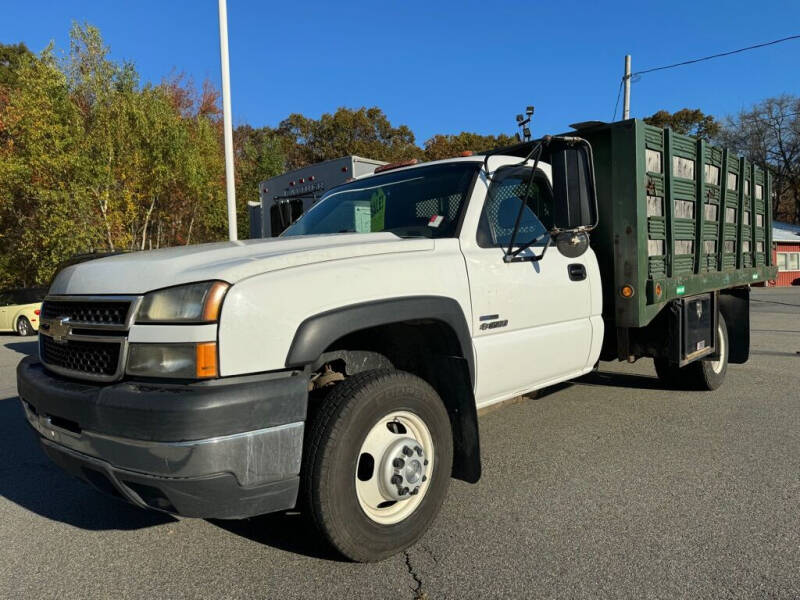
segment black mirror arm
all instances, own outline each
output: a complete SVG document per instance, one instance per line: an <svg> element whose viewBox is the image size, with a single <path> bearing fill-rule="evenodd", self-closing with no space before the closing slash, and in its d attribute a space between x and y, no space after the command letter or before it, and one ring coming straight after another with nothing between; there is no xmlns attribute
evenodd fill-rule
<svg viewBox="0 0 800 600"><path fill-rule="evenodd" d="M522 256L518 256L524 251L534 245L547 236L551 236L551 232L546 232L528 243L521 246L512 252L506 253L503 260L507 263L516 262L527 262L525 261L537 262L543 258L548 248L551 244L551 240L548 241L540 255Z"/></svg>
<svg viewBox="0 0 800 600"><path fill-rule="evenodd" d="M526 187L525 193L521 199L520 206L509 243L508 249L506 252L506 256L510 255L515 256L522 250L517 250L516 254L512 254L512 250L517 236L522 215L527 203L527 199L530 194L542 152L542 145L538 144L533 150L529 156L536 154L533 167L528 181ZM530 157L526 157L521 164L524 164ZM529 246L540 238L527 245Z"/></svg>

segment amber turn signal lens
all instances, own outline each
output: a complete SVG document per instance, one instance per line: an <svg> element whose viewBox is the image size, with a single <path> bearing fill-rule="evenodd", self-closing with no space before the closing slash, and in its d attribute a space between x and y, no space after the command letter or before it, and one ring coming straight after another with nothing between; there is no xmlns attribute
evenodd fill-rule
<svg viewBox="0 0 800 600"><path fill-rule="evenodd" d="M660 297L662 293L662 288L660 284L656 284L655 289L655 295L658 297Z"/></svg>
<svg viewBox="0 0 800 600"><path fill-rule="evenodd" d="M218 375L217 360L217 344L214 342L198 343L196 347L196 377L201 378L215 377Z"/></svg>
<svg viewBox="0 0 800 600"><path fill-rule="evenodd" d="M634 290L632 286L628 285L624 285L621 289L620 292L623 298L631 298L634 294Z"/></svg>
<svg viewBox="0 0 800 600"><path fill-rule="evenodd" d="M204 321L211 322L218 320L222 302L230 284L220 281L213 283L206 296L202 317Z"/></svg>

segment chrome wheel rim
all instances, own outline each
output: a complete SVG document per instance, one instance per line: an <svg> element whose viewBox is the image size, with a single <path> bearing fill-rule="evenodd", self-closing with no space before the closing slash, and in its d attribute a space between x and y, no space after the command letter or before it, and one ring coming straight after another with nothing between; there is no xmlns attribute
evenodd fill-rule
<svg viewBox="0 0 800 600"><path fill-rule="evenodd" d="M407 411L395 411L380 419L369 431L364 438L356 461L355 478L356 493L360 507L369 519L383 525L395 524L407 518L419 507L429 488L434 465L434 448L432 436L425 422L417 414Z"/></svg>
<svg viewBox="0 0 800 600"><path fill-rule="evenodd" d="M19 319L17 323L17 330L20 335L25 335L27 332L27 328L23 319Z"/></svg>

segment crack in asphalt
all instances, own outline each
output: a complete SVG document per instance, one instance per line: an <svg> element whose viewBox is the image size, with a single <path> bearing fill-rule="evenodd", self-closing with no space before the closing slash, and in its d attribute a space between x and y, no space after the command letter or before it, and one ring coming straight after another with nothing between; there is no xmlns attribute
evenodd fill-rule
<svg viewBox="0 0 800 600"><path fill-rule="evenodd" d="M428 596L423 590L423 583L421 577L416 572L411 562L410 553L409 549L403 552L404 555L406 567L409 573L413 579L416 585L413 589L414 596L414 600L428 600Z"/></svg>

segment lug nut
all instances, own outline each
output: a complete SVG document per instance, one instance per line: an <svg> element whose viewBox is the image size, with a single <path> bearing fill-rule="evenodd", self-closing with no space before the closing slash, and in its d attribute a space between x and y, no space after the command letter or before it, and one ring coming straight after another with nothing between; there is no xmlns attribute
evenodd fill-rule
<svg viewBox="0 0 800 600"><path fill-rule="evenodd" d="M413 491L411 491L411 495L417 495L419 492L419 487L415 487Z"/></svg>
<svg viewBox="0 0 800 600"><path fill-rule="evenodd" d="M418 445L415 449L418 455L421 456L422 456L422 450Z"/></svg>
<svg viewBox="0 0 800 600"><path fill-rule="evenodd" d="M393 465L394 467L399 469L404 467L405 465L405 461L401 458L395 458L393 461Z"/></svg>
<svg viewBox="0 0 800 600"><path fill-rule="evenodd" d="M412 456L413 452L408 446L404 446L402 450L405 455L408 456Z"/></svg>
<svg viewBox="0 0 800 600"><path fill-rule="evenodd" d="M409 493L409 489L408 487L404 487L403 489L403 493L404 495Z"/></svg>
<svg viewBox="0 0 800 600"><path fill-rule="evenodd" d="M402 483L402 478L400 475L396 474L391 477L391 483L395 485L398 485Z"/></svg>

